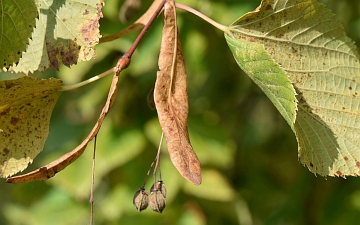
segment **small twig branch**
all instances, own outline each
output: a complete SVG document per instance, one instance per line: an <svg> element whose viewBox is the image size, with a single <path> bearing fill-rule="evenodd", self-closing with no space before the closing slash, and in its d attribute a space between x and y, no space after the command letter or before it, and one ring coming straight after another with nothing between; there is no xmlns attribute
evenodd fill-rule
<svg viewBox="0 0 360 225"><path fill-rule="evenodd" d="M227 26L220 24L213 20L196 10L186 5L180 4L181 3L176 3L176 7L187 11L194 14L195 15L206 21L215 27L225 32L225 31L227 28Z"/></svg>
<svg viewBox="0 0 360 225"><path fill-rule="evenodd" d="M156 157L151 164L146 176L143 184L141 187L141 189L144 189L148 178L150 174L151 170L153 167L157 159Z"/></svg>
<svg viewBox="0 0 360 225"><path fill-rule="evenodd" d="M142 39L154 21L163 8L164 4L165 4L166 0L163 0L156 10L155 11L152 16L148 22L137 37L133 44L130 48L126 53L129 57L130 59L132 55Z"/></svg>
<svg viewBox="0 0 360 225"><path fill-rule="evenodd" d="M161 174L159 160L160 162L160 156L161 148L163 140L163 135L164 137L163 131L160 139L160 142L158 148L157 154L155 158L151 164L146 176L146 177L142 186L141 185L141 189L144 189L145 186L148 178L150 174L151 170L154 166L155 164L155 167L153 172L154 178L156 173L156 168L159 167L160 175L160 181L161 179ZM155 181L154 182L155 184Z"/></svg>
<svg viewBox="0 0 360 225"><path fill-rule="evenodd" d="M161 148L163 140L164 134L163 132L162 132L159 145L156 158L156 162L153 175L154 175L154 184L156 183L156 171L158 167L159 170L159 179L162 180L160 165L160 160ZM155 186L156 188L156 185L154 185Z"/></svg>
<svg viewBox="0 0 360 225"><path fill-rule="evenodd" d="M94 147L93 151L92 168L92 172L91 185L90 198L89 203L90 201L90 225L94 224L93 223L93 219L94 203L94 195L95 177L95 161L96 147L97 133L94 138Z"/></svg>
<svg viewBox="0 0 360 225"><path fill-rule="evenodd" d="M143 26L142 24L138 24L136 23L129 26L124 29L117 32L118 33L111 34L111 35L100 38L99 43L99 44L112 41L125 36L131 33L141 29Z"/></svg>

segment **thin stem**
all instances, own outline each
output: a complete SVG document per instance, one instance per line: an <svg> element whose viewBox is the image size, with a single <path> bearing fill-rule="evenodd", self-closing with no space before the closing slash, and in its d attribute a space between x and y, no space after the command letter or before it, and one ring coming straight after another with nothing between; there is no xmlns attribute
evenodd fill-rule
<svg viewBox="0 0 360 225"><path fill-rule="evenodd" d="M187 11L194 14L195 15L201 18L211 24L215 27L225 32L227 28L227 26L221 24L216 22L203 14L196 10L186 5L180 4L181 3L176 3L176 7Z"/></svg>
<svg viewBox="0 0 360 225"><path fill-rule="evenodd" d="M127 35L140 29L144 27L142 26L144 25L135 23L118 32L117 33L102 37L99 40L99 44L102 43L109 42L119 38Z"/></svg>
<svg viewBox="0 0 360 225"><path fill-rule="evenodd" d="M150 172L154 165L157 159L156 157L151 164L146 176L146 177L142 186L141 185L141 189L144 189L145 186L148 178L150 174Z"/></svg>
<svg viewBox="0 0 360 225"><path fill-rule="evenodd" d="M62 91L68 91L73 90L86 85L102 78L116 71L116 67L114 67L100 74L89 79L73 85L67 85L62 87Z"/></svg>
<svg viewBox="0 0 360 225"><path fill-rule="evenodd" d="M160 159L161 147L162 145L164 133L162 132L159 145L157 153L156 158L155 157L156 162L153 173L154 181L154 187L155 191L157 189L156 184L156 173L158 167L159 169L160 179L161 181L161 177L160 164L159 165Z"/></svg>
<svg viewBox="0 0 360 225"><path fill-rule="evenodd" d="M161 148L163 140L164 135L163 131L160 139L160 142L157 154L157 159L158 159L156 164L155 167L156 169L156 166L159 170L159 179L162 180L160 165L160 160Z"/></svg>
<svg viewBox="0 0 360 225"><path fill-rule="evenodd" d="M161 11L166 1L167 0L163 0L154 13L148 22L137 37L133 44L130 48L125 54L129 56L130 59L132 55L137 47L144 36L145 34L148 30Z"/></svg>
<svg viewBox="0 0 360 225"><path fill-rule="evenodd" d="M146 176L145 180L142 186L141 185L141 189L144 189L145 186L148 178L150 174L150 172L154 165L155 163L154 173L153 171L154 179L154 186L156 189L155 185L156 179L155 181L156 168L159 167L160 175L160 180L162 180L161 178L160 163L159 165L160 159L161 146L163 141L163 137L164 135L162 131L162 133L158 149L157 154L155 158L151 164Z"/></svg>
<svg viewBox="0 0 360 225"><path fill-rule="evenodd" d="M94 224L93 223L93 219L94 197L94 192L95 168L95 161L96 145L97 135L95 135L94 140L93 158L92 163L92 172L91 185L90 198L89 203L90 201L90 225Z"/></svg>

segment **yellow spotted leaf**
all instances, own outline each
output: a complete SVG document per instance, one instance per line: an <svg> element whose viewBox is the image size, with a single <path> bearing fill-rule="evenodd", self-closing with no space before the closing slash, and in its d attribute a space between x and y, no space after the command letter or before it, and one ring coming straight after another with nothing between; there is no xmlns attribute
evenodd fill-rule
<svg viewBox="0 0 360 225"><path fill-rule="evenodd" d="M51 114L55 104L62 90L61 85L61 80L52 78L48 79L38 79L25 76L18 79L0 81L0 168L0 177L5 178L25 169L43 148L49 132L49 126Z"/></svg>
<svg viewBox="0 0 360 225"><path fill-rule="evenodd" d="M76 148L60 157L52 162L33 171L26 174L21 175L12 177L6 180L7 183L17 183L35 181L41 181L49 179L72 163L76 160L82 155L86 148L88 144L98 133L104 120L115 100L117 91L117 86L119 78L118 74L114 74L111 86L109 92L107 100L104 106L97 122L89 134L82 143L77 146Z"/></svg>

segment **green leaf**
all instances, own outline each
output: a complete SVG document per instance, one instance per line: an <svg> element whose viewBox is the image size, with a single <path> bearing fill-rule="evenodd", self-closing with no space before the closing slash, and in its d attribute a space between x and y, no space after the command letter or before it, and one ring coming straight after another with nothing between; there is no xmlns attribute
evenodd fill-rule
<svg viewBox="0 0 360 225"><path fill-rule="evenodd" d="M243 41L237 37L225 33L225 37L237 63L264 92L273 103L290 126L294 129L293 126L296 116L296 104L295 91L284 70L275 62L272 59L264 49L264 45L260 44Z"/></svg>
<svg viewBox="0 0 360 225"><path fill-rule="evenodd" d="M17 64L22 54L25 50L32 32L35 25L35 20L38 16L38 12L34 0L0 0L0 31L1 29L0 38L0 64L1 62L0 71L2 67L7 69L14 64Z"/></svg>
<svg viewBox="0 0 360 225"><path fill-rule="evenodd" d="M51 114L55 104L62 90L61 85L61 80L55 79L38 79L26 76L15 80L10 80L0 81L0 172L0 177L7 177L25 169L43 148L49 132L49 126Z"/></svg>
<svg viewBox="0 0 360 225"><path fill-rule="evenodd" d="M98 43L100 35L99 32L99 20L102 16L101 10L103 5L103 0L47 0L38 0L37 4L39 17L36 21L36 27L33 32L28 46L26 51L22 56L18 64L10 68L10 71L27 73L37 71L43 71L49 68L58 69L61 63L69 67L77 62L90 60L95 57L95 53L94 46Z"/></svg>
<svg viewBox="0 0 360 225"><path fill-rule="evenodd" d="M321 4L314 0L263 0L260 6L254 11L246 14L231 25L225 33L226 38L240 67L259 85L272 101L293 129L299 144L298 154L300 161L308 167L312 172L325 176L337 176L360 175L360 71L359 56L356 46L346 35L343 28L339 22L335 20L333 14ZM291 89L286 81L286 77L292 84L297 93L296 97L298 110L297 115L291 113L297 107L291 95ZM290 123L292 114L297 117L294 126ZM277 103L284 98L288 98L288 104ZM285 111L280 107L284 105Z"/></svg>

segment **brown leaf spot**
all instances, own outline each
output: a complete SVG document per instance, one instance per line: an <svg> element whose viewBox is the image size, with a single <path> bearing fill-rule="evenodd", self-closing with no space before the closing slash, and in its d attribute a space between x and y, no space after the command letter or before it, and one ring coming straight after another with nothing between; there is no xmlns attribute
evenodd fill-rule
<svg viewBox="0 0 360 225"><path fill-rule="evenodd" d="M11 124L15 126L19 121L19 118L13 117L12 117L10 121Z"/></svg>
<svg viewBox="0 0 360 225"><path fill-rule="evenodd" d="M272 10L272 6L270 4L266 6L265 10Z"/></svg>
<svg viewBox="0 0 360 225"><path fill-rule="evenodd" d="M10 151L8 148L4 148L3 151L4 152L3 156L8 155Z"/></svg>
<svg viewBox="0 0 360 225"><path fill-rule="evenodd" d="M256 38L250 37L249 40L251 42L256 42Z"/></svg>
<svg viewBox="0 0 360 225"><path fill-rule="evenodd" d="M48 57L50 62L50 66L48 67L52 68L57 69L59 68L59 61L57 57L57 52L51 44L52 43L46 43L47 47Z"/></svg>
<svg viewBox="0 0 360 225"><path fill-rule="evenodd" d="M347 156L345 156L344 159L346 161L348 161L349 160Z"/></svg>
<svg viewBox="0 0 360 225"><path fill-rule="evenodd" d="M5 84L5 88L7 89L11 89L9 88L13 87L13 83L9 82L6 82Z"/></svg>
<svg viewBox="0 0 360 225"><path fill-rule="evenodd" d="M94 19L95 20L90 20L89 22L85 24L81 27L80 31L82 35L82 39L86 42L89 43L96 39L98 34L97 34L99 27L99 25L98 20Z"/></svg>
<svg viewBox="0 0 360 225"><path fill-rule="evenodd" d="M10 110L10 108L7 108L1 111L0 112L0 116L4 116L9 114Z"/></svg>
<svg viewBox="0 0 360 225"><path fill-rule="evenodd" d="M359 163L357 160L356 165L360 170L360 162Z"/></svg>
<svg viewBox="0 0 360 225"><path fill-rule="evenodd" d="M337 175L342 177L343 175L340 171L336 171L336 173Z"/></svg>
<svg viewBox="0 0 360 225"><path fill-rule="evenodd" d="M69 67L72 65L77 63L79 55L79 49L77 43L74 41L72 41L69 47L61 46L56 46L52 45L49 41L47 44L47 48L48 56L50 63L50 68L57 69L59 69L59 66L61 63Z"/></svg>
<svg viewBox="0 0 360 225"><path fill-rule="evenodd" d="M88 15L89 13L90 12L86 9L83 13L83 15Z"/></svg>
<svg viewBox="0 0 360 225"><path fill-rule="evenodd" d="M82 36L82 40L90 44L95 44L95 39L96 41L98 37L99 27L99 19L103 17L101 10L101 9L103 5L102 3L98 4L97 3L97 8L98 12L97 13L97 17L94 19L90 20L86 23L80 27L80 32ZM83 12L86 13L86 12L87 11Z"/></svg>
<svg viewBox="0 0 360 225"><path fill-rule="evenodd" d="M310 166L313 167L312 161L311 163L310 161Z"/></svg>

